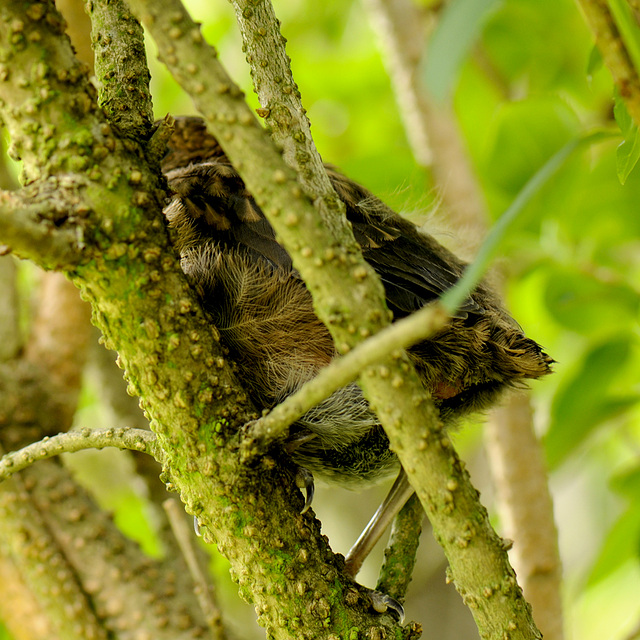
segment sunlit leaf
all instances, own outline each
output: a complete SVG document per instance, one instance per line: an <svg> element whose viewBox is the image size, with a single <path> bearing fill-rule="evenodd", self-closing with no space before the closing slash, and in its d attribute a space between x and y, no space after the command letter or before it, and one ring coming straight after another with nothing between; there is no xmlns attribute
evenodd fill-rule
<svg viewBox="0 0 640 640"><path fill-rule="evenodd" d="M554 468L579 446L596 427L626 411L640 400L637 395L612 395L610 388L630 356L632 348L632 338L628 336L621 336L594 348L586 357L574 378L562 389L556 395L551 412L551 424L545 439L545 448L549 465Z"/></svg>
<svg viewBox="0 0 640 640"><path fill-rule="evenodd" d="M597 46L593 46L590 53L587 65L587 74L589 77L595 74L603 65L603 59L600 51Z"/></svg>
<svg viewBox="0 0 640 640"><path fill-rule="evenodd" d="M550 276L545 295L548 310L559 323L571 330L583 333L598 333L624 329L636 321L640 306L640 298L635 290L623 283L614 283L601 281L588 274L577 271L562 270L554 273Z"/></svg>
<svg viewBox="0 0 640 640"><path fill-rule="evenodd" d="M614 114L616 120L623 134L624 138L623 142L619 145L616 151L616 160L617 174L621 184L625 184L629 175L636 165L640 156L640 140L637 126L633 121L622 99L619 95L615 97Z"/></svg>
<svg viewBox="0 0 640 640"><path fill-rule="evenodd" d="M592 585L602 580L611 574L619 567L630 559L640 560L640 510L632 507L623 514L610 530L603 544L598 557L589 576L588 584Z"/></svg>
<svg viewBox="0 0 640 640"><path fill-rule="evenodd" d="M426 60L423 72L423 79L432 96L438 100L443 100L449 95L457 77L461 63L476 40L490 10L497 4L499 0L454 0L446 5L436 29L429 41L426 53Z"/></svg>

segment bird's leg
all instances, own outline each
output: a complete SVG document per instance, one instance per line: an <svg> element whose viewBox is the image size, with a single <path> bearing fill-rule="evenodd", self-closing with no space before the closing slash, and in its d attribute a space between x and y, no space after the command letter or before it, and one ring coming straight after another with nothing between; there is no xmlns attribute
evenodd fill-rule
<svg viewBox="0 0 640 640"><path fill-rule="evenodd" d="M403 469L401 469L390 491L346 556L346 568L349 575L353 578L357 575L364 561L394 518L414 492Z"/></svg>

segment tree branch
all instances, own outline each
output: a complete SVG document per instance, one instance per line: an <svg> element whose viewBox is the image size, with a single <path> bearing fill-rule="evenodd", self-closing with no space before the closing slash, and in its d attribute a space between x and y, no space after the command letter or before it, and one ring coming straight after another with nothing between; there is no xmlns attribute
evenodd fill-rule
<svg viewBox="0 0 640 640"><path fill-rule="evenodd" d="M256 3L249 0L232 0L234 6L255 88L265 114L264 118L273 138L283 149L284 161L297 171L300 183L307 195L311 198L336 240L348 244L353 242L352 234L345 232L344 219L345 207L333 189L311 135L310 124L302 104L300 92L291 72L290 61L285 49L286 40L281 34L279 28L280 23L275 14L271 0Z"/></svg>
<svg viewBox="0 0 640 640"><path fill-rule="evenodd" d="M58 398L63 415L61 428L65 430L71 425L76 411L91 330L89 305L81 299L77 289L62 273L50 272L42 275L40 283L37 310L33 319L29 339L25 349L25 357L47 372L50 393Z"/></svg>
<svg viewBox="0 0 640 640"><path fill-rule="evenodd" d="M0 95L5 124L12 140L12 153L23 160L25 177L28 181L60 172L88 172L94 163L97 152L91 145L92 139L81 130L85 126L99 125L92 110L95 100L95 91L87 78L87 68L76 59L64 30L65 22L51 2L30 3L26 6L16 1L2 3L0 10L0 48L3 62L1 70Z"/></svg>
<svg viewBox="0 0 640 640"><path fill-rule="evenodd" d="M193 527L189 528L186 524L184 510L176 499L168 499L162 504L166 513L176 540L193 580L195 593L212 636L212 640L224 640L228 637L222 621L222 615L216 603L211 585L205 576L205 572L199 561L195 548L195 539L193 535Z"/></svg>
<svg viewBox="0 0 640 640"><path fill-rule="evenodd" d="M559 554L557 533L553 516L553 506L542 449L534 431L532 410L527 396L521 393L513 395L505 405L497 408L485 427L488 452L499 501L505 536L515 540L510 554L515 569L521 581L525 594L532 605L534 616L546 639L560 640L564 637L561 590L561 579L562 569Z"/></svg>
<svg viewBox="0 0 640 640"><path fill-rule="evenodd" d="M412 577L422 526L425 516L424 509L415 493L407 502L395 518L391 528L390 536L384 555L384 562L381 568L376 589L402 602L405 596Z"/></svg>
<svg viewBox="0 0 640 640"><path fill-rule="evenodd" d="M147 430L125 428L111 429L99 429L91 430L86 428L81 430L58 434L57 436L47 437L40 441L27 446L17 451L8 453L0 459L0 481L6 480L12 475L30 466L39 460L43 460L66 453L70 453L92 448L99 449L106 447L112 447L140 451L148 454L161 462L164 456L157 442L155 434Z"/></svg>
<svg viewBox="0 0 640 640"><path fill-rule="evenodd" d="M149 85L150 76L146 60L143 32L141 25L130 13L127 5L121 0L94 0L87 5L92 25L91 37L95 56L95 72L99 82L98 95L98 104L105 112L109 120L116 125L126 137L139 141L146 140L153 124L153 108Z"/></svg>
<svg viewBox="0 0 640 640"><path fill-rule="evenodd" d="M319 372L317 376L305 384L299 391L285 399L268 414L252 424L242 444L248 449L247 455L255 455L266 450L271 443L286 436L286 429L308 411L339 389L357 379L363 370L387 358L393 353L409 347L431 336L444 326L449 318L449 314L438 304L428 306L413 314L394 323L360 344L347 354L333 361Z"/></svg>
<svg viewBox="0 0 640 640"><path fill-rule="evenodd" d="M70 640L92 638L98 640L107 639L107 633L98 620L76 576L59 549L39 511L34 505L22 479L15 478L0 489L0 540L4 541L3 548L8 548L12 556L20 559L21 571L44 611L62 638ZM51 567L56 571L43 571L42 567ZM55 590L51 579L55 573Z"/></svg>
<svg viewBox="0 0 640 640"><path fill-rule="evenodd" d="M19 191L0 191L0 242L6 245L19 257L30 259L47 269L59 270L72 268L81 260L83 244L81 228L72 229L68 227L61 228L57 225L75 213L80 216L83 211L75 209L79 204L77 199L67 198L63 189L59 189L57 184L46 182L37 186L31 185Z"/></svg>
<svg viewBox="0 0 640 640"><path fill-rule="evenodd" d="M595 38L596 43L606 65L609 69L620 94L624 101L630 114L637 125L640 126L640 79L632 58L622 37L606 0L578 0L586 20Z"/></svg>

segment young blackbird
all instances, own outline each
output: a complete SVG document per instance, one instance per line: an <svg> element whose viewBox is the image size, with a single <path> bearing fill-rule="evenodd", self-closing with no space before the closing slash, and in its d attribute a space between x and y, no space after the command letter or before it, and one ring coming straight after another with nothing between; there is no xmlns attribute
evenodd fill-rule
<svg viewBox="0 0 640 640"><path fill-rule="evenodd" d="M276 240L274 231L231 164L200 118L178 118L163 165L173 196L164 211L175 236L183 270L193 283L239 368L240 378L259 408L271 408L312 378L337 355L330 334L314 313L310 295L284 248ZM466 300L456 316L437 335L407 350L425 386L431 393L445 424L450 424L463 414L488 408L505 389L549 373L552 361L539 345L525 335L487 286L482 283ZM346 206L346 213L365 258L379 275L385 287L387 303L395 319L405 317L439 296L457 281L466 265L431 237L401 217L365 189L328 166L329 179ZM292 428L292 456L296 462L324 480L353 488L396 473L399 465L375 416L355 382L342 389L303 416Z"/></svg>

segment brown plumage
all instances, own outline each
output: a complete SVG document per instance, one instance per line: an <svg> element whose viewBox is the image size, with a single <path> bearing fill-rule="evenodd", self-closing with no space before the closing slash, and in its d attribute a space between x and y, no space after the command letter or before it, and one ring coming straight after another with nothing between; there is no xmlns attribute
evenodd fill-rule
<svg viewBox="0 0 640 640"><path fill-rule="evenodd" d="M163 166L173 195L164 212L174 233L183 268L197 290L238 366L241 379L259 408L270 408L317 374L336 354L331 336L315 315L309 293L285 250L275 241L275 233L217 143L198 118L179 118ZM446 424L463 414L488 408L504 389L549 373L552 360L521 330L487 286L481 284L465 301L456 317L437 335L408 350L426 387L430 390ZM383 280L388 306L398 320L438 297L456 282L465 266L456 256L388 208L377 197L331 168L327 168L334 187L346 206L347 214L365 258ZM301 443L292 452L295 461L324 478L350 487L388 475L398 466L384 433L356 384L337 392L298 421L291 432Z"/></svg>

